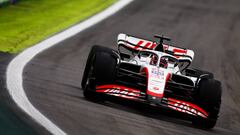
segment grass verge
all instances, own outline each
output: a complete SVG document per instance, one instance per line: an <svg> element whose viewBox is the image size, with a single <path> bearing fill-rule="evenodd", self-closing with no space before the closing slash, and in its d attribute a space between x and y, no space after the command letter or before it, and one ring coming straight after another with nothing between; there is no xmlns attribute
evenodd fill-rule
<svg viewBox="0 0 240 135"><path fill-rule="evenodd" d="M18 4L0 8L0 51L5 52L12 53L16 53L30 46L35 44L48 37L58 32L67 28L72 25L77 23L98 12L104 9L115 2L116 0L63 0L21 0Z"/></svg>

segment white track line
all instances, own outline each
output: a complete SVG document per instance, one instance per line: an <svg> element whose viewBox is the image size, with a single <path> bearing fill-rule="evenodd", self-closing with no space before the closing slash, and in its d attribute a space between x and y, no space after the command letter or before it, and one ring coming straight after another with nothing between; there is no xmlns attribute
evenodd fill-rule
<svg viewBox="0 0 240 135"><path fill-rule="evenodd" d="M119 0L119 1L111 6L105 10L95 15L87 20L68 29L39 43L32 47L27 49L14 58L10 63L7 68L7 87L10 94L12 98L15 102L20 108L37 122L45 128L51 133L55 135L66 135L66 133L53 123L31 104L27 97L23 88L23 78L22 76L24 68L31 59L38 54L43 51L70 37L94 25L112 15L133 1L134 0Z"/></svg>

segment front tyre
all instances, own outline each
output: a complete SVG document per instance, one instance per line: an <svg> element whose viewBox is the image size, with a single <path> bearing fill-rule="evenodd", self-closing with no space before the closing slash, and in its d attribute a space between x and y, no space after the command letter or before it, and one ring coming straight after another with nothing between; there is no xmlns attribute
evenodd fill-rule
<svg viewBox="0 0 240 135"><path fill-rule="evenodd" d="M221 84L219 81L212 79L201 79L199 83L198 91L196 99L197 104L199 104L208 114L209 115L208 118L202 118L196 117L198 118L193 118L192 123L196 126L208 129L210 129L214 127L217 121L221 103L221 97L222 93Z"/></svg>
<svg viewBox="0 0 240 135"><path fill-rule="evenodd" d="M84 97L91 100L98 101L104 100L104 95L97 93L96 92L96 86L99 85L106 84L110 84L114 82L117 64L117 59L118 57L114 51L114 50L105 47L97 46L93 46L89 54L87 62L85 68L82 80L82 85Z"/></svg>

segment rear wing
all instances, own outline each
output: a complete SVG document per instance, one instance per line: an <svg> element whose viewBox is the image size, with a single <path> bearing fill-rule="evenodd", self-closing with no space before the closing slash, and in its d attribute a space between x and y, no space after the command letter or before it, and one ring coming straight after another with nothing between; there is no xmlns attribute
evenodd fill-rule
<svg viewBox="0 0 240 135"><path fill-rule="evenodd" d="M131 50L136 51L140 51L144 49L155 50L157 43L152 41L135 37L125 34L119 34L118 37L118 46L122 46ZM163 44L164 52L174 56L178 59L181 60L187 60L192 61L194 57L194 52L191 50L183 48L173 46L165 44Z"/></svg>
<svg viewBox="0 0 240 135"><path fill-rule="evenodd" d="M156 46L157 44L154 42L148 40L142 39L135 37L125 34L119 34L118 37L118 45L121 46L128 47L130 49L137 50L135 51L140 51L144 49L148 49L153 50Z"/></svg>
<svg viewBox="0 0 240 135"><path fill-rule="evenodd" d="M155 50L156 46L157 48L158 43L148 40L136 37L130 36L132 35L122 34L122 33L118 35L118 47L123 47L129 50L136 52L140 51L144 49ZM192 50L178 47L172 46L171 45L163 44L163 48L165 53L172 55L177 58L180 63L184 69L190 65L194 57L194 53Z"/></svg>

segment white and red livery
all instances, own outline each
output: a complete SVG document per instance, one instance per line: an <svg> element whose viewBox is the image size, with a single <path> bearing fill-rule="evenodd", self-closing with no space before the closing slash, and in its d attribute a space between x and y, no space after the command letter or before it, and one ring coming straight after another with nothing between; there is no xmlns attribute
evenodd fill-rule
<svg viewBox="0 0 240 135"><path fill-rule="evenodd" d="M150 105L166 107L193 116L192 121L194 125L198 125L207 128L213 128L217 120L221 102L221 84L219 81L215 80L213 74L209 72L195 69L189 67L194 57L194 53L193 50L172 46L163 42L171 40L169 38L155 34L155 38L160 42L156 42L140 38L125 34L118 34L118 51L109 48L98 46L94 46L89 54L82 81L82 87L84 91L84 96L89 99L100 100L105 100L105 95L109 95L147 103Z"/></svg>

